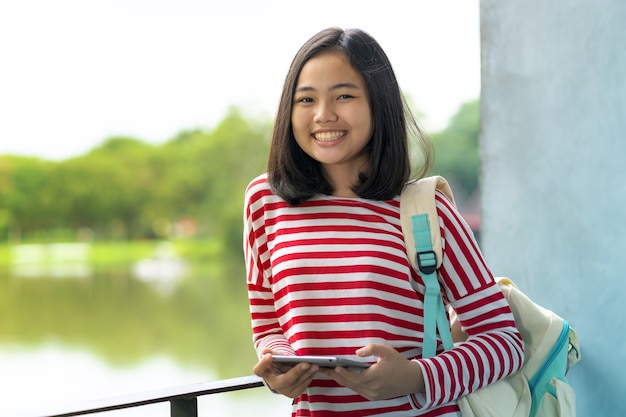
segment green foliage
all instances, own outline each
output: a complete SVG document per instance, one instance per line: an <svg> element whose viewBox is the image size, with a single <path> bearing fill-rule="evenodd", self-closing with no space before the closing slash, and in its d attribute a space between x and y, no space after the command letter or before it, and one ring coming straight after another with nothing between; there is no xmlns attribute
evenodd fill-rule
<svg viewBox="0 0 626 417"><path fill-rule="evenodd" d="M42 207L46 205L40 191L46 188L53 164L36 158L13 156L2 156L0 160L0 229L8 227L12 224L25 225L22 227L35 229L47 226L46 222L42 217Z"/></svg>
<svg viewBox="0 0 626 417"><path fill-rule="evenodd" d="M159 146L150 145L133 138L118 137L109 139L87 154L60 162L50 162L37 159L9 156L0 157L0 238L9 238L26 241L41 229L89 230L96 239L133 239L171 237L174 233L172 226L185 218L198 227L194 237L215 239L223 244L222 249L241 247L243 194L248 181L265 170L271 126L268 122L247 120L236 108L232 108L214 131L188 131Z"/></svg>
<svg viewBox="0 0 626 417"><path fill-rule="evenodd" d="M459 110L452 118L447 128L440 132L431 135L436 155L433 173L446 177L450 182L454 184L455 194L462 198L470 198L476 191L479 184L479 156L478 141L480 125L480 106L479 101L475 100L462 105Z"/></svg>

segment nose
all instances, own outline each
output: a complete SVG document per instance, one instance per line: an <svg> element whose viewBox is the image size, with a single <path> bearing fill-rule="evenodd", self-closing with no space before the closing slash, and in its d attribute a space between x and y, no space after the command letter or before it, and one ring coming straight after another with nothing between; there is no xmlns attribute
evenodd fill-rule
<svg viewBox="0 0 626 417"><path fill-rule="evenodd" d="M314 122L319 123L327 123L337 121L338 117L333 104L328 102L320 102L317 107L314 118Z"/></svg>

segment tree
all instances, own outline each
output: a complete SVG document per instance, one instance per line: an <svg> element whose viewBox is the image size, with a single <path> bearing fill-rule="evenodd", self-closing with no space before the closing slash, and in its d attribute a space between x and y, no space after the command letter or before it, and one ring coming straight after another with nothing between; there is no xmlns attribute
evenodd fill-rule
<svg viewBox="0 0 626 417"><path fill-rule="evenodd" d="M42 199L42 191L47 185L50 172L55 164L37 158L14 156L2 156L0 160L0 196L2 216L7 227L20 232L26 232L46 227L48 223L48 216L46 210L45 203Z"/></svg>
<svg viewBox="0 0 626 417"><path fill-rule="evenodd" d="M455 195L463 199L468 199L477 191L479 183L479 154L478 141L480 125L480 110L479 99L463 104L452 118L448 126L442 132L431 134L435 151L435 163L433 169L433 173L446 177L455 187Z"/></svg>
<svg viewBox="0 0 626 417"><path fill-rule="evenodd" d="M152 151L152 146L131 138L111 138L85 155L64 161L54 168L47 187L42 192L51 212L56 215L50 220L58 226L70 227L74 229L83 228L90 228L108 236L109 225L115 221L123 223L125 229L132 230L135 235L143 233L138 222L137 213L149 193L152 175L149 162Z"/></svg>

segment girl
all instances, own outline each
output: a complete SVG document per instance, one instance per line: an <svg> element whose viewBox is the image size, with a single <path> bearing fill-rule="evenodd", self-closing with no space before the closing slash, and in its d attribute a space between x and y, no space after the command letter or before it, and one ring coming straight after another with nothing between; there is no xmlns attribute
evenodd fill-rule
<svg viewBox="0 0 626 417"><path fill-rule="evenodd" d="M321 31L304 44L295 56L286 78L273 133L267 173L253 180L246 189L244 245L254 344L260 358L253 370L273 391L294 399L293 416L326 416L340 414L355 416L460 416L456 399L520 369L523 359L523 345L510 310L481 255L469 227L442 194L437 194L437 207L444 246L443 263L437 274L446 300L455 309L468 340L428 360L421 356L423 336L423 295L412 288L411 279L422 285L421 277L409 265L400 224L399 195L410 175L407 129L414 128L425 159L418 177L428 173L432 160L430 147L406 108L390 62L378 43L364 31L332 28ZM326 355L371 359L372 366L361 372L347 368L323 369L305 362L287 369L272 363L272 355Z"/></svg>

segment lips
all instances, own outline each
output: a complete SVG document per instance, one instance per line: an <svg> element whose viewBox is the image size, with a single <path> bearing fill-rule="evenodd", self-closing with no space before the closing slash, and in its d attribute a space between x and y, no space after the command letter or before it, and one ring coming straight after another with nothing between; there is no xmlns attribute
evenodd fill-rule
<svg viewBox="0 0 626 417"><path fill-rule="evenodd" d="M324 142L329 142L337 140L341 138L347 134L347 131L326 131L324 132L319 132L315 133L312 135L317 141Z"/></svg>

